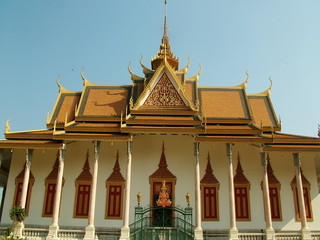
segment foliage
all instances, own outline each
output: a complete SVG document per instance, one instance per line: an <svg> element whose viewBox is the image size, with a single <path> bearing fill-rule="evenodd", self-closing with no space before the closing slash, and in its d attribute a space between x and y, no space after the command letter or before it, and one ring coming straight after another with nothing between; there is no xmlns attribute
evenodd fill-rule
<svg viewBox="0 0 320 240"><path fill-rule="evenodd" d="M19 223L23 222L26 216L26 214L25 209L20 206L12 206L12 208L10 210L9 214L10 218L13 222L15 225L15 223Z"/></svg>
<svg viewBox="0 0 320 240"><path fill-rule="evenodd" d="M14 234L10 234L6 236L2 236L1 235L0 240L23 240L23 238L12 235Z"/></svg>

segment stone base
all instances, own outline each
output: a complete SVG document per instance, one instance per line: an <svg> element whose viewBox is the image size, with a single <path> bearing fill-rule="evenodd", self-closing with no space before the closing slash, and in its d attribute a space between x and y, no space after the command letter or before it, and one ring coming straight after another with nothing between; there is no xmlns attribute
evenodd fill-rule
<svg viewBox="0 0 320 240"><path fill-rule="evenodd" d="M13 230L13 235L18 237L22 237L22 231L24 228L24 223L22 222L18 223L16 223Z"/></svg>
<svg viewBox="0 0 320 240"><path fill-rule="evenodd" d="M59 226L55 225L50 225L49 227L49 231L47 236L46 239L47 240L58 240L59 238L58 239L58 234Z"/></svg>
<svg viewBox="0 0 320 240"><path fill-rule="evenodd" d="M200 228L196 228L194 231L194 240L203 240L203 230Z"/></svg>
<svg viewBox="0 0 320 240"><path fill-rule="evenodd" d="M273 228L269 228L271 229L266 229L265 233L266 231L266 240L274 240L275 238L275 232Z"/></svg>
<svg viewBox="0 0 320 240"><path fill-rule="evenodd" d="M130 240L130 228L126 227L122 227L124 228L121 228L121 235L119 240Z"/></svg>
<svg viewBox="0 0 320 240"><path fill-rule="evenodd" d="M306 229L303 229L301 230L302 240L311 240L311 238L312 240L311 233L310 229L304 228Z"/></svg>
<svg viewBox="0 0 320 240"><path fill-rule="evenodd" d="M229 240L238 240L238 232L237 228L233 228L229 230Z"/></svg>
<svg viewBox="0 0 320 240"><path fill-rule="evenodd" d="M85 235L83 239L84 240L91 240L95 239L95 227L93 226L87 226L85 230Z"/></svg>

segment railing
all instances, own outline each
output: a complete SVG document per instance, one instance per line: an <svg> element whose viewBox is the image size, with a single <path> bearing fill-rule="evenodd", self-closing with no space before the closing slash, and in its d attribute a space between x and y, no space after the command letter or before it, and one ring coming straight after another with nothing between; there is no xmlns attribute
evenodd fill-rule
<svg viewBox="0 0 320 240"><path fill-rule="evenodd" d="M265 240L266 238L266 234L264 233L239 233L238 236L240 240Z"/></svg>
<svg viewBox="0 0 320 240"><path fill-rule="evenodd" d="M30 240L44 240L48 234L48 229L32 228L24 228L22 231L22 235Z"/></svg>
<svg viewBox="0 0 320 240"><path fill-rule="evenodd" d="M313 233L312 235L311 233L312 240L320 240L320 233Z"/></svg>
<svg viewBox="0 0 320 240"><path fill-rule="evenodd" d="M167 239L184 240L193 239L194 235L194 227L192 224L192 209L188 207L184 209L177 207L159 207L157 206L145 208L139 206L135 208L135 219L134 223L130 225L131 233L131 239L136 240L142 240L163 239Z"/></svg>
<svg viewBox="0 0 320 240"><path fill-rule="evenodd" d="M204 239L205 240L228 240L229 238L229 233L223 232L216 232L204 231L203 235Z"/></svg>
<svg viewBox="0 0 320 240"><path fill-rule="evenodd" d="M83 239L85 234L85 231L83 230L59 230L58 233L58 238L61 240L78 239Z"/></svg>
<svg viewBox="0 0 320 240"><path fill-rule="evenodd" d="M278 240L300 240L302 239L301 234L302 233L296 232L297 233L287 232L281 232L279 233L275 233L275 238Z"/></svg>

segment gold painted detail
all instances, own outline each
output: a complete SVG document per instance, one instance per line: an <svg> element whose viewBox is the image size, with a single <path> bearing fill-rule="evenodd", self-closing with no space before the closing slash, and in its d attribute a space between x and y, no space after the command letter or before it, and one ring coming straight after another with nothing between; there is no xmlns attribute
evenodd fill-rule
<svg viewBox="0 0 320 240"><path fill-rule="evenodd" d="M157 206L166 207L171 206L172 204L171 200L169 199L169 195L167 191L167 188L165 184L165 181L163 181L162 184L161 191L160 191L158 200L156 202Z"/></svg>
<svg viewBox="0 0 320 240"><path fill-rule="evenodd" d="M141 56L140 60L140 64L143 69L143 73L145 74L154 73L154 71L146 67L145 66L142 62L143 56Z"/></svg>
<svg viewBox="0 0 320 240"><path fill-rule="evenodd" d="M5 124L5 133L9 133L10 129L10 122L8 119Z"/></svg>
<svg viewBox="0 0 320 240"><path fill-rule="evenodd" d="M131 76L131 80L135 81L136 80L145 80L145 78L138 76L132 72L130 68L131 64L131 62L129 62L128 66L128 70Z"/></svg>
<svg viewBox="0 0 320 240"><path fill-rule="evenodd" d="M171 82L166 74L163 74L163 75L158 82L144 103L145 106L186 106L184 102L177 91L174 86Z"/></svg>

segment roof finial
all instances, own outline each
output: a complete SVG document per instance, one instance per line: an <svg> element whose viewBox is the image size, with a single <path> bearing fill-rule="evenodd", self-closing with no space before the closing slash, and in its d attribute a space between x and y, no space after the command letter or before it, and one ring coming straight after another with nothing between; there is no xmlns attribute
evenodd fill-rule
<svg viewBox="0 0 320 240"><path fill-rule="evenodd" d="M167 19L166 21L167 13L167 0L165 0L165 5L164 20L164 36L167 36Z"/></svg>
<svg viewBox="0 0 320 240"><path fill-rule="evenodd" d="M163 47L166 48L170 48L168 35L167 34L167 0L165 0L164 4L165 2L164 17L164 32L162 40Z"/></svg>

